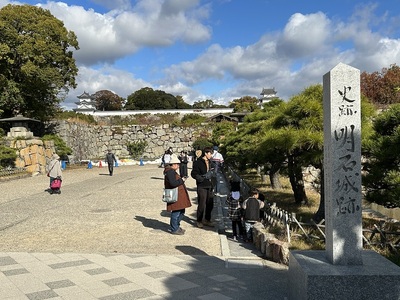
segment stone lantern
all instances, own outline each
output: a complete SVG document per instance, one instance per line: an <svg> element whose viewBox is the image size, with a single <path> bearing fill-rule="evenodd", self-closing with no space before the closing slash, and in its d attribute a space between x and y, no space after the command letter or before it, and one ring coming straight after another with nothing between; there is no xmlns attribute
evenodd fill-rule
<svg viewBox="0 0 400 300"><path fill-rule="evenodd" d="M29 122L41 122L38 120L34 119L25 117L19 114L17 116L9 118L0 119L0 122L10 122L12 127L11 126L10 132L6 133L8 138L22 137L27 139L32 138L33 138L33 132L31 132L28 126Z"/></svg>

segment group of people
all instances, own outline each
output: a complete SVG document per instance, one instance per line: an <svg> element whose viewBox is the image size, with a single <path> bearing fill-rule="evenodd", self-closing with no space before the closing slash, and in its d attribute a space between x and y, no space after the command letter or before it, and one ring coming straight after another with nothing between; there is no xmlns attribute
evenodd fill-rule
<svg viewBox="0 0 400 300"><path fill-rule="evenodd" d="M192 170L190 174L193 179L195 179L197 188L197 200L198 204L196 218L196 225L198 228L209 227L214 227L211 216L214 205L214 187L213 178L215 178L217 173L222 171L224 161L222 156L218 151L216 145L214 148L206 147L200 152L196 152L197 156L193 163ZM185 182L188 178L188 170L187 166L189 159L186 151L181 151L179 156L172 153L172 149L167 150L163 160L164 168L164 187L167 189L177 188L178 194L177 201L173 203L167 203L167 209L170 213L170 225L168 230L171 234L182 235L186 232L180 225L185 213L185 209L192 206ZM249 198L243 201L240 192L240 182L231 181L231 190L230 194L227 198L228 210L228 215L232 222L233 239L238 241L239 237L248 242L252 241L252 228L256 222L260 220L260 212L264 206L264 199L259 199L262 194L256 189L252 190ZM57 179L62 180L62 170L59 156L55 153L48 165L48 175L50 178L50 186L52 186L52 182ZM109 175L112 176L114 163L116 159L113 153L109 149L104 160L108 163ZM60 188L51 188L50 193L61 193Z"/></svg>
<svg viewBox="0 0 400 300"><path fill-rule="evenodd" d="M223 165L223 156L219 155L218 148L205 147L204 149L196 153L196 158L193 163L192 170L190 174L193 179L195 179L197 188L197 200L198 204L196 216L196 225L198 228L209 227L214 227L211 216L214 205L214 189L213 178L215 178L217 172L221 172ZM246 242L252 242L252 229L255 223L261 220L262 216L262 210L264 206L264 197L257 189L253 189L247 199L243 200L240 193L240 182L231 181L231 191L226 200L229 208L228 215L232 222L233 239L237 240L241 238ZM178 200L173 203L167 203L167 210L171 213L169 231L171 234L182 235L186 232L180 225L185 213L185 209L192 206L185 183L188 177L187 173L181 171L182 159L182 152L180 158L172 153L169 163L165 165L164 174L164 188L169 189L178 187Z"/></svg>
<svg viewBox="0 0 400 300"><path fill-rule="evenodd" d="M205 226L211 227L215 226L211 220L211 214L214 206L213 197L213 190L212 177L215 175L211 163L213 149L209 147L205 147L198 155L193 163L192 170L190 174L192 178L196 180L198 208L197 209L196 223L197 227L202 228ZM188 178L187 168L187 163L183 158L188 155L183 152L179 158L173 154L171 155L171 159L168 165L165 165L164 174L164 187L168 189L178 187L178 200L174 203L167 203L167 211L171 212L169 233L181 235L186 231L180 227L180 223L185 213L185 209L191 206L190 199L185 184L186 179ZM180 165L186 165L181 171ZM179 169L180 174L176 171Z"/></svg>
<svg viewBox="0 0 400 300"><path fill-rule="evenodd" d="M236 181L231 181L231 190L230 194L227 198L226 203L228 206L228 216L232 223L232 228L233 240L237 241L241 239L246 242L252 242L253 240L252 229L255 223L259 221L263 218L263 209L265 205L263 193L262 195L259 190L255 188L251 190L248 198L244 200L243 199L240 192L240 182Z"/></svg>
<svg viewBox="0 0 400 300"><path fill-rule="evenodd" d="M189 157L187 151L182 150L178 158L180 162L179 167L179 173L181 177L189 176L188 175L188 168L187 166L189 162ZM164 167L168 166L171 162L172 157L173 153L174 155L172 147L171 147L165 151L161 159L161 163L160 167Z"/></svg>
<svg viewBox="0 0 400 300"><path fill-rule="evenodd" d="M214 162L213 155L219 148L206 147L202 150L196 151L196 158L193 162L192 170L190 174L192 178L196 180L197 192L197 199L198 205L197 209L196 222L197 227L202 228L205 226L210 227L214 227L211 217L212 211L214 206L213 179L216 173L220 171L223 165L223 159L221 154ZM180 226L180 222L185 214L185 209L191 206L190 200L184 182L188 178L187 167L187 153L183 152L178 158L172 154L169 164L165 166L164 173L165 177L164 184L165 188L173 188L178 187L178 198L177 202L171 204L167 204L167 211L171 212L170 225L169 231L173 234L184 234L184 230ZM178 168L180 174L177 173Z"/></svg>

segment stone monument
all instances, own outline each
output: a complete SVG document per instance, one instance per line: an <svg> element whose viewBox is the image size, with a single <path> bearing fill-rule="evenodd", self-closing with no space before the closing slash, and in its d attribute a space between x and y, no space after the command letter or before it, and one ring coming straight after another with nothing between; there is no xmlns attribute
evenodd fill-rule
<svg viewBox="0 0 400 300"><path fill-rule="evenodd" d="M400 268L376 252L363 250L362 239L362 213L361 166L361 124L360 71L347 65L340 63L329 72L323 76L324 144L325 222L326 247L325 251L291 251L289 261L289 299L293 300L330 299L393 299L400 300Z"/></svg>
<svg viewBox="0 0 400 300"><path fill-rule="evenodd" d="M0 119L0 122L8 122L12 124L12 126L10 130L7 134L7 138L15 138L20 137L26 139L33 138L33 134L30 130L28 126L29 121L30 122L41 122L35 119L23 117L20 113L16 116L11 118L8 118Z"/></svg>

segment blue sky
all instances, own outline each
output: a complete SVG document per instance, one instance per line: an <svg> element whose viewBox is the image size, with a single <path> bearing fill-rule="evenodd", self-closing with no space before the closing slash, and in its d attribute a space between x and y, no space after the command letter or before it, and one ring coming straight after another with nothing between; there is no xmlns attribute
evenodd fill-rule
<svg viewBox="0 0 400 300"><path fill-rule="evenodd" d="M175 95L181 95L187 103L212 99L215 103L227 104L234 99L249 95L259 97L262 88L275 88L280 98L287 100L292 96L301 92L305 87L322 82L322 76L340 62L356 67L362 71L373 72L394 64L400 65L400 0L378 1L337 0L333 1L265 0L148 0L130 1L126 0L48 1L31 0L18 2L0 0L0 7L10 3L38 5L51 11L54 16L62 20L66 28L76 33L80 47L74 54L79 70L76 89L70 91L62 105L68 110L76 107L77 96L85 92L94 93L100 90L110 90L124 98L143 87L159 89Z"/></svg>

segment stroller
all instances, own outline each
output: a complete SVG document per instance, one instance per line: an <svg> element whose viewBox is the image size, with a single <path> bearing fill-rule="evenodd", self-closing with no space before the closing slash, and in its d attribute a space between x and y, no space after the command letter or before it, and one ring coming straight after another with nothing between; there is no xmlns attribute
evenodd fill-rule
<svg viewBox="0 0 400 300"><path fill-rule="evenodd" d="M60 177L59 179L58 177L52 181L50 185L50 194L61 194L61 189L60 191L62 181Z"/></svg>

